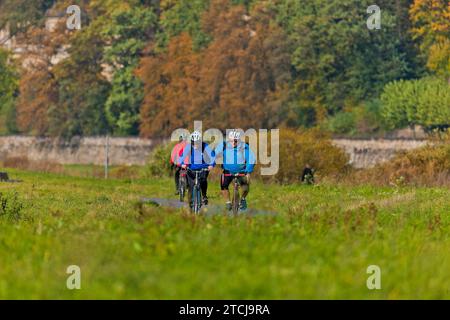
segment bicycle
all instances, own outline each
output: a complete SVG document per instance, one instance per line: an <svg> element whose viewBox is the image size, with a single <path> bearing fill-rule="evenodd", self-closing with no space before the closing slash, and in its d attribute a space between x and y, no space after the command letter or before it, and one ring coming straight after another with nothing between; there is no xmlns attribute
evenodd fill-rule
<svg viewBox="0 0 450 320"><path fill-rule="evenodd" d="M233 177L233 188L234 186L232 201L232 208L233 214L237 215L239 211L240 201L239 186L240 186L238 177L244 177L247 175L243 173L237 173L235 174L224 174L224 176L231 177L229 176Z"/></svg>
<svg viewBox="0 0 450 320"><path fill-rule="evenodd" d="M179 183L179 187L178 191L179 191L180 202L184 202L184 198L186 193L187 187L186 169L181 169L180 172Z"/></svg>
<svg viewBox="0 0 450 320"><path fill-rule="evenodd" d="M200 170L189 170L189 171L194 173L195 175L194 184L192 189L191 198L191 209L194 213L195 214L199 214L200 210L202 206L202 196L200 182L200 176L203 172L207 172L210 170L206 169L202 169Z"/></svg>

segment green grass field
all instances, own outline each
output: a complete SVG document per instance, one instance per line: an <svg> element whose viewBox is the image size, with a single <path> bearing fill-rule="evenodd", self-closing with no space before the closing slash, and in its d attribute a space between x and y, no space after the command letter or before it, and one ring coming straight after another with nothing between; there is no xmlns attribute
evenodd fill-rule
<svg viewBox="0 0 450 320"><path fill-rule="evenodd" d="M450 189L441 188L392 188L319 185L314 187L253 184L249 200L249 206L278 212L278 216L230 217L220 215L195 217L182 210L174 210L138 205L142 196L174 198L172 179L135 180L105 180L8 170L12 178L24 180L20 183L0 183L0 191L12 207L15 191L24 207L21 211L10 209L0 219L0 299L113 299L117 298L134 299L305 299L358 299L415 299L450 299ZM66 284L68 265L78 265L81 269L81 290L67 290ZM378 265L381 269L381 290L367 290L368 265ZM212 181L209 192L211 202L221 204L218 183Z"/></svg>

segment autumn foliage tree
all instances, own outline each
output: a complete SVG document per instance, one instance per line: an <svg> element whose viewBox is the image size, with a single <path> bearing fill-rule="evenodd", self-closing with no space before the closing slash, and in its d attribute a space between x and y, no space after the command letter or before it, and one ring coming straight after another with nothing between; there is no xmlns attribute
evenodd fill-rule
<svg viewBox="0 0 450 320"><path fill-rule="evenodd" d="M165 54L156 56L151 55L143 59L137 73L144 83L144 98L141 110L141 119L140 131L142 136L162 136L167 134L173 129L187 125L194 110L192 102L194 99L194 94L199 81L196 71L198 67L198 57L192 50L192 41L189 35L185 33L173 39L170 43Z"/></svg>
<svg viewBox="0 0 450 320"><path fill-rule="evenodd" d="M211 34L214 40L204 53L204 65L200 73L200 103L198 107L207 118L207 125L223 129L235 127L241 127L270 128L279 123L279 110L283 101L279 101L279 93L288 82L290 78L289 68L290 61L287 49L286 37L278 26L270 22L274 14L269 8L262 4L254 7L248 15L244 6L232 6L229 2L225 4L215 1L203 18L204 29L207 33Z"/></svg>
<svg viewBox="0 0 450 320"><path fill-rule="evenodd" d="M444 76L450 81L450 2L447 0L415 0L410 10L410 15L413 26L412 31L415 39L420 42L420 47L427 60L427 67L432 71L439 75Z"/></svg>
<svg viewBox="0 0 450 320"><path fill-rule="evenodd" d="M104 105L109 91L109 84L102 72L102 66L105 42L100 32L103 21L98 19L86 26L80 31L68 31L64 19L57 23L56 28L34 27L21 36L26 40L27 50L23 55L24 74L20 83L20 96L17 106L17 119L18 125L22 132L37 135L48 135L69 138L76 135L92 135L103 134L107 132L107 123L104 109ZM65 10L68 1L58 3L56 10ZM93 18L96 13L92 10L83 12ZM61 52L65 52L58 61L54 60ZM83 8L91 9L87 5Z"/></svg>
<svg viewBox="0 0 450 320"><path fill-rule="evenodd" d="M49 32L43 27L34 27L30 28L23 34L21 40L28 44L21 60L23 66L19 86L19 90L20 94L16 106L17 120L17 125L20 131L29 134L42 136L47 135L50 128L48 116L49 110L57 104L58 100L58 90L56 78L54 73L52 59L63 46L67 44L67 31L62 24L58 24L53 31Z"/></svg>
<svg viewBox="0 0 450 320"><path fill-rule="evenodd" d="M369 0L224 0L0 0L0 29L9 26L11 33L1 31L2 43L18 43L22 60L19 87L8 100L8 118L17 120L19 133L70 138L75 135L140 135L146 137L165 137L178 127L191 127L194 120L202 120L205 127L232 128L312 127L318 125L346 134L363 133L360 118L375 119L370 133L380 130L384 124L379 110L389 110L389 118L402 120L395 127L405 124L403 111L395 109L397 99L406 95L396 95L394 86L386 91L394 93L380 100L384 86L399 80L408 82L431 75L436 81L427 82L430 94L423 96L423 110L431 110L433 105L446 103L441 90L450 77L450 8L447 0L378 0L376 4L381 8L381 30L368 30L366 23L368 18L367 7L374 3ZM82 12L82 30L68 31L65 25L68 5L79 5ZM429 112L426 124L447 124L447 112ZM56 29L50 30L56 16L63 20ZM0 123L5 123L5 108L2 109ZM407 123L417 123L418 112Z"/></svg>
<svg viewBox="0 0 450 320"><path fill-rule="evenodd" d="M144 92L145 96L141 112L141 136L167 135L178 127L192 124L192 120L202 120L206 126L222 129L234 127L271 127L278 123L279 109L283 101L279 93L287 84L290 77L289 68L289 60L282 30L270 23L271 11L263 5L257 6L248 14L245 7L240 5L236 6L226 1L213 1L201 20L203 29L213 39L209 46L200 52L194 52L191 38L186 34L173 38L170 42L166 53L161 56L144 58L138 73L145 84Z"/></svg>

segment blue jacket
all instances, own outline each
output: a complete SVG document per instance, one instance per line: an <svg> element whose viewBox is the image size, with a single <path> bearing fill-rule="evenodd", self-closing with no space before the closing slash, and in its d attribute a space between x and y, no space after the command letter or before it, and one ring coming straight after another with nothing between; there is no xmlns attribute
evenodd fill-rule
<svg viewBox="0 0 450 320"><path fill-rule="evenodd" d="M221 144L217 146L214 152L216 157L221 154L223 155L223 169L228 171L233 174L245 172L246 173L252 173L256 163L256 159L254 154L247 143L242 141L235 147L233 147L230 142L226 142L226 144Z"/></svg>
<svg viewBox="0 0 450 320"><path fill-rule="evenodd" d="M178 162L179 165L186 164L189 169L194 170L198 170L207 168L210 166L215 166L215 157L214 152L210 149L208 144L203 142L201 148L193 148L191 143L187 144L185 148L181 157L179 157Z"/></svg>

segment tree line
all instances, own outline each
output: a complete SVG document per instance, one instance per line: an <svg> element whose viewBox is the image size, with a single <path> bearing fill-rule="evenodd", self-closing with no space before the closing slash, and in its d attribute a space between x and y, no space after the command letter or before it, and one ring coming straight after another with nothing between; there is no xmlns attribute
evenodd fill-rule
<svg viewBox="0 0 450 320"><path fill-rule="evenodd" d="M8 28L18 43L26 44L18 60L5 50L0 50L0 122L3 133L19 133L43 136L71 137L78 135L139 135L143 137L161 137L169 135L175 128L192 126L193 120L202 120L207 127L226 128L322 127L337 133L372 132L415 124L426 126L442 126L450 123L450 4L445 0L380 0L376 3L381 9L381 30L369 30L366 25L370 0L136 0L2 0L0 4L0 28ZM50 30L45 23L51 12L60 13L73 4L81 6L83 23L81 30L68 30L63 20Z"/></svg>

